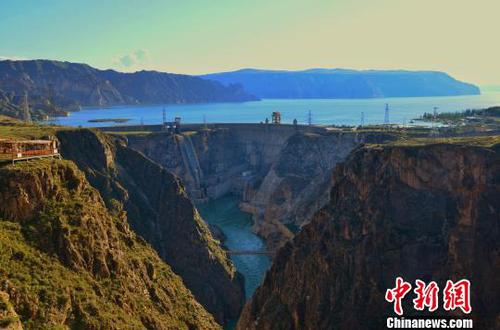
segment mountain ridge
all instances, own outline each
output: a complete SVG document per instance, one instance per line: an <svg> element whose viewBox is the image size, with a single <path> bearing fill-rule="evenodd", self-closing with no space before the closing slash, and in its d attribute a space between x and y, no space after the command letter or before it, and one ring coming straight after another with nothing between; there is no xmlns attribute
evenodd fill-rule
<svg viewBox="0 0 500 330"><path fill-rule="evenodd" d="M217 82L204 79L194 76L153 71L140 71L132 73L126 73L113 70L102 70L94 68L87 64L46 60L29 60L19 61L5 60L0 62L0 113L19 118L23 116L22 107L26 93L32 118L42 119L48 116L63 115L68 111L75 111L84 106L108 106L130 104L171 104L194 103L227 102L239 102L257 100L257 98L245 92L242 87L236 84L225 86Z"/></svg>
<svg viewBox="0 0 500 330"><path fill-rule="evenodd" d="M200 75L200 77L217 81L223 84L241 84L245 90L261 98L276 98L280 99L293 98L362 98L395 97L440 96L471 95L480 94L480 89L475 85L457 80L445 72L435 71L387 70L359 70L336 68L331 69L325 68L314 68L302 70L266 70L250 68L245 68L240 70Z"/></svg>

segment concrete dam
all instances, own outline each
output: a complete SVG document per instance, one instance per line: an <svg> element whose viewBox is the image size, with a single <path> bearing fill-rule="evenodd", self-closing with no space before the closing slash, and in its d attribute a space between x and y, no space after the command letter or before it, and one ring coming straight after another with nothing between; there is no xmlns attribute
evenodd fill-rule
<svg viewBox="0 0 500 330"><path fill-rule="evenodd" d="M328 202L330 181L333 169L337 163L343 161L352 150L364 142L377 142L391 138L387 134L332 130L323 127L294 125L252 124L212 124L210 125L184 125L179 133L163 132L161 125L149 126L150 134L127 134L128 145L149 157L180 177L190 198L198 204L230 194L239 196L241 210L252 214L255 232L265 238L270 249L274 249L288 239L320 208ZM143 131L144 127L116 127L104 129L108 131Z"/></svg>

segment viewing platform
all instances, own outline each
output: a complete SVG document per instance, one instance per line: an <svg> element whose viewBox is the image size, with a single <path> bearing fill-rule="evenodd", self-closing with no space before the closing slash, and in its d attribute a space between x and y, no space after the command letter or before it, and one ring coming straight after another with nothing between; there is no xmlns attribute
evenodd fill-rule
<svg viewBox="0 0 500 330"><path fill-rule="evenodd" d="M54 158L61 158L56 140L22 140L4 139L0 139L0 160L7 160L12 161L13 165L17 161L35 159L45 158L49 157Z"/></svg>

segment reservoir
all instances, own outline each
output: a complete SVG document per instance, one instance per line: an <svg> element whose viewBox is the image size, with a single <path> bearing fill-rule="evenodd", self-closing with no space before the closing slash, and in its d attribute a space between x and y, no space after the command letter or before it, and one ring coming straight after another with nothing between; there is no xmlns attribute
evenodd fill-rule
<svg viewBox="0 0 500 330"><path fill-rule="evenodd" d="M235 196L226 196L216 200L197 206L200 213L207 223L214 224L221 228L227 238L224 244L229 250L265 251L266 247L262 239L256 235L251 230L252 222L251 215L243 212L238 208L239 199ZM237 269L244 277L246 298L249 299L262 280L271 262L269 257L265 255L230 255Z"/></svg>
<svg viewBox="0 0 500 330"><path fill-rule="evenodd" d="M310 110L313 124L330 125L359 125L362 112L364 116L365 125L384 123L385 104L389 104L390 114L389 119L390 123L409 123L411 119L417 118L426 112L431 114L436 106L438 112L454 112L469 109L483 108L500 104L500 93L485 93L481 95L442 97L418 97L396 98L354 99L266 99L258 101L239 103L225 103L162 105L147 105L120 106L105 108L85 108L81 111L72 113L67 117L59 117L51 120L52 123L71 126L89 126L94 127L116 125L161 124L164 108L167 121L172 121L176 117L180 117L183 123L258 123L270 117L273 111L281 112L282 122L291 124L295 118L299 124L307 124ZM103 119L129 119L125 122L98 122Z"/></svg>

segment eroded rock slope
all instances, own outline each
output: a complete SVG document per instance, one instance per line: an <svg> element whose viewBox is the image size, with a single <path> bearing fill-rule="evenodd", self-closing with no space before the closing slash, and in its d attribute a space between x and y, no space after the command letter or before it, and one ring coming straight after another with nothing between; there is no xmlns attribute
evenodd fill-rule
<svg viewBox="0 0 500 330"><path fill-rule="evenodd" d="M131 231L125 214L119 207L108 209L97 190L90 185L84 175L72 162L55 160L41 160L28 163L4 166L0 170L0 290L9 297L2 296L3 302L8 301L7 309L11 316L17 314L26 329L68 328L75 329L199 329L216 329L220 328L212 316L199 304L183 282L146 242ZM15 320L9 325L16 326Z"/></svg>
<svg viewBox="0 0 500 330"><path fill-rule="evenodd" d="M187 196L184 187L178 178L140 153L127 147L125 140L118 140L101 133L85 129L62 131L57 134L61 143L63 156L74 161L85 173L91 184L99 190L107 205L112 208L115 203L121 204L126 212L132 229L147 240L161 256L183 280L199 302L221 322L238 316L244 302L243 280L219 243L212 236L207 226Z"/></svg>
<svg viewBox="0 0 500 330"><path fill-rule="evenodd" d="M444 145L364 147L351 154L344 164L335 169L330 201L295 238L280 250L263 283L245 307L238 324L238 329L374 329L385 327L386 316L393 315L392 306L384 300L385 289L394 287L396 275L412 283L418 278L426 281L435 280L443 289L447 280L469 279L472 284L471 293L472 315L476 327L483 329L499 328L500 315L500 234L499 229L500 163L499 146L486 147L443 144ZM410 297L404 303L405 318L415 314ZM433 315L456 315L460 313L445 312L441 307Z"/></svg>

